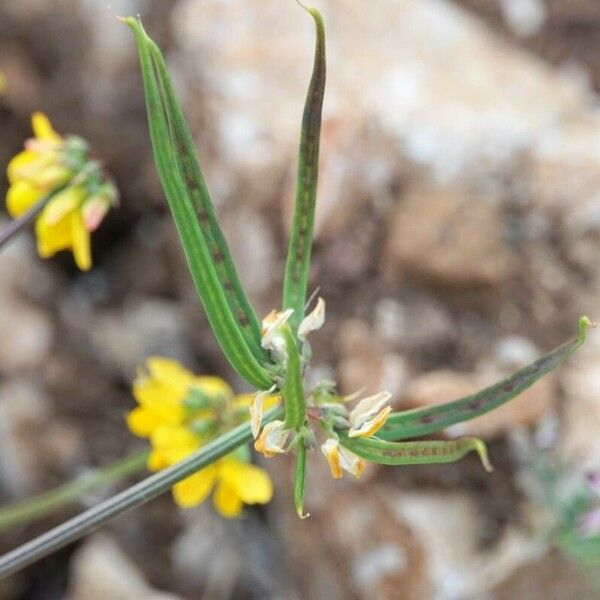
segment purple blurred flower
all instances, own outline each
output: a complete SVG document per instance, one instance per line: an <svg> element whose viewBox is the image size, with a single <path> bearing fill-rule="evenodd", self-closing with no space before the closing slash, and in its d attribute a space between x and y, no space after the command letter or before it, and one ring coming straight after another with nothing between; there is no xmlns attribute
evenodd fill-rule
<svg viewBox="0 0 600 600"><path fill-rule="evenodd" d="M587 481L589 486L593 492L600 496L600 471L595 471L587 474Z"/></svg>
<svg viewBox="0 0 600 600"><path fill-rule="evenodd" d="M583 536L588 537L600 534L600 508L596 508L584 514L580 522L579 529L579 533Z"/></svg>

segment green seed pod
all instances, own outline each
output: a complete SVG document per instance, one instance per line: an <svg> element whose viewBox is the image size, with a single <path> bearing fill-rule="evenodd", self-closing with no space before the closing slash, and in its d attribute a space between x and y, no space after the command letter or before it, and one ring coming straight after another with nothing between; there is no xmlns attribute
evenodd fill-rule
<svg viewBox="0 0 600 600"><path fill-rule="evenodd" d="M390 442L374 438L365 438L359 437L351 438L344 432L338 432L340 443L357 455L367 460L381 464L392 465L432 464L453 462L458 460L471 451L476 451L479 455L484 467L488 471L493 470L488 459L486 446L483 441L477 438L467 437L449 441L430 441Z"/></svg>
<svg viewBox="0 0 600 600"><path fill-rule="evenodd" d="M412 438L438 431L457 423L472 419L496 408L519 395L543 376L561 364L585 342L588 327L595 326L587 316L579 318L578 335L509 377L477 393L446 404L420 409L392 413L383 428L378 433L378 437L388 440L398 440Z"/></svg>
<svg viewBox="0 0 600 600"><path fill-rule="evenodd" d="M299 517L303 519L309 516L308 514L304 514L304 497L305 489L306 467L306 448L304 436L299 433L296 446L296 465L294 491L294 499L296 511Z"/></svg>
<svg viewBox="0 0 600 600"><path fill-rule="evenodd" d="M316 44L313 71L305 104L302 122L298 167L296 195L293 222L286 263L283 291L283 309L294 309L290 322L295 332L303 318L310 264L318 175L319 150L321 126L321 114L324 94L326 75L325 34L323 18L315 8L306 8L314 19L316 30Z"/></svg>

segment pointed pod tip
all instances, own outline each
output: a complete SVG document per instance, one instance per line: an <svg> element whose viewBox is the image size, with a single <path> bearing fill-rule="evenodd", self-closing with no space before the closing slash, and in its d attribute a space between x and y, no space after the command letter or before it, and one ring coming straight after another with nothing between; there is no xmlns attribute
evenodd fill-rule
<svg viewBox="0 0 600 600"><path fill-rule="evenodd" d="M297 508L296 506L296 511L299 518L303 520L310 517L310 513L304 513L304 509L303 506L298 506Z"/></svg>
<svg viewBox="0 0 600 600"><path fill-rule="evenodd" d="M319 10L313 7L310 7L305 4L300 0L296 0L297 4L303 9L308 12L311 16L317 20L321 21L322 20L322 16Z"/></svg>
<svg viewBox="0 0 600 600"><path fill-rule="evenodd" d="M130 16L128 17L120 16L116 16L117 20L131 27L136 24L136 20L135 18Z"/></svg>
<svg viewBox="0 0 600 600"><path fill-rule="evenodd" d="M127 17L117 16L117 19L131 28L135 32L139 32L147 36L147 35L143 26L139 15L135 16L137 17L129 16Z"/></svg>
<svg viewBox="0 0 600 600"><path fill-rule="evenodd" d="M598 325L598 322L592 321L588 316L582 316L579 320L578 326L579 332L579 337L581 341L585 341L587 335L587 331L590 327L595 329Z"/></svg>
<svg viewBox="0 0 600 600"><path fill-rule="evenodd" d="M483 466L485 470L489 473L493 472L494 469L489 459L487 448L486 444L481 439L477 438L473 438L473 447L478 454Z"/></svg>

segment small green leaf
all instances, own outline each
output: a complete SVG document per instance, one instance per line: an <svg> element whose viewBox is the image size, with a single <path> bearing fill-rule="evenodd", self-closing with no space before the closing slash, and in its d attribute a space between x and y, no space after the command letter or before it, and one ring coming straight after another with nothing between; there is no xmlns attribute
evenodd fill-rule
<svg viewBox="0 0 600 600"><path fill-rule="evenodd" d="M398 466L399 465L447 463L457 461L469 452L474 450L478 453L484 467L488 471L493 470L488 459L486 446L481 439L470 437L465 437L450 441L426 441L392 442L374 438L350 437L344 432L338 432L340 442L343 446L364 459L381 464Z"/></svg>
<svg viewBox="0 0 600 600"><path fill-rule="evenodd" d="M455 401L436 406L392 413L383 428L377 433L378 437L387 440L398 440L417 437L441 430L457 423L472 419L496 408L517 396L543 376L561 364L585 342L588 327L593 325L589 318L581 317L579 321L579 332L577 337L559 347L507 378L477 393Z"/></svg>
<svg viewBox="0 0 600 600"><path fill-rule="evenodd" d="M286 374L284 383L282 389L285 411L285 428L289 429L293 429L297 431L305 424L307 407L304 392L300 355L296 341L288 325L284 325L281 330L285 340L287 361L286 364Z"/></svg>
<svg viewBox="0 0 600 600"><path fill-rule="evenodd" d="M305 104L302 122L294 216L285 269L283 292L283 308L295 310L289 322L295 332L304 314L311 256L318 173L319 149L321 124L321 115L326 75L325 38L323 18L315 8L306 8L315 21L316 31L316 44L313 71Z"/></svg>
<svg viewBox="0 0 600 600"><path fill-rule="evenodd" d="M235 318L231 311L195 215L193 206L181 177L173 155L170 136L147 42L147 38L140 22L131 17L123 20L134 32L138 48L142 72L151 138L157 168L184 250L195 285L213 332L223 352L235 370L250 383L260 389L269 389L272 385L271 378L255 358L247 344Z"/></svg>
<svg viewBox="0 0 600 600"><path fill-rule="evenodd" d="M215 399L215 397L206 393L201 389L197 387L191 387L187 392L186 396L183 401L183 404L186 409L192 413L212 408L219 402L217 401L224 399L225 397Z"/></svg>
<svg viewBox="0 0 600 600"><path fill-rule="evenodd" d="M294 500L297 513L302 520L310 515L304 513L304 498L305 488L306 466L306 448L304 436L299 434L297 441L297 447L296 466L294 492Z"/></svg>
<svg viewBox="0 0 600 600"><path fill-rule="evenodd" d="M261 345L261 332L259 322L254 310L243 289L229 250L226 240L218 222L213 204L208 191L198 159L194 142L181 107L177 99L168 70L161 52L157 45L146 35L160 85L173 146L173 155L178 166L181 177L196 214L199 225L213 260L213 264L223 288L231 310L249 347L259 362L268 362L268 357Z"/></svg>

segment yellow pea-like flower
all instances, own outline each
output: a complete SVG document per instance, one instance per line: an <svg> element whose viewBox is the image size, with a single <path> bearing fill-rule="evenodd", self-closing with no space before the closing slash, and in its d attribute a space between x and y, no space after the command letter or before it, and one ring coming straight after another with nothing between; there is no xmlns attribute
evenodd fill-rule
<svg viewBox="0 0 600 600"><path fill-rule="evenodd" d="M173 495L178 505L184 507L194 506L204 501L213 492L213 503L218 512L224 517L233 518L240 516L244 504L266 504L271 500L273 492L272 483L267 473L262 469L249 463L229 456L223 458L176 484L173 488Z"/></svg>
<svg viewBox="0 0 600 600"><path fill-rule="evenodd" d="M161 357L148 358L133 384L133 394L139 405L127 414L127 424L132 434L148 439L152 448L147 465L151 471L161 470L184 459L215 437L241 420L249 420L250 395L235 395L229 385L221 378L209 376L197 376L174 360ZM175 502L182 507L192 507L204 502L212 493L214 507L223 517L234 518L240 515L245 504L264 504L270 501L273 491L271 481L266 471L250 463L245 453L235 451L174 485L172 491Z"/></svg>
<svg viewBox="0 0 600 600"><path fill-rule="evenodd" d="M35 227L38 251L42 258L48 258L62 250L72 250L77 266L83 271L89 270L91 266L90 234L84 224L81 212L81 206L85 199L85 189L78 187L69 187L59 193L47 204L38 218Z"/></svg>
<svg viewBox="0 0 600 600"><path fill-rule="evenodd" d="M73 174L64 161L61 152L64 142L60 135L54 130L48 118L42 113L37 112L32 115L32 127L35 137L26 142L25 149L12 158L7 167L7 176L10 185L7 196L7 210L12 217L17 218L34 206L45 194L67 182Z"/></svg>
<svg viewBox="0 0 600 600"><path fill-rule="evenodd" d="M6 198L7 211L12 218L19 218L47 198L47 202L37 218L35 227L38 252L42 258L48 258L63 250L71 250L77 265L84 272L92 267L90 233L96 229L117 198L116 187L107 180L98 163L90 160L85 141L75 137L62 137L54 129L46 115L37 111L31 118L34 137L26 141L24 150L16 155L9 163L7 170L9 185Z"/></svg>

